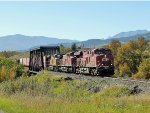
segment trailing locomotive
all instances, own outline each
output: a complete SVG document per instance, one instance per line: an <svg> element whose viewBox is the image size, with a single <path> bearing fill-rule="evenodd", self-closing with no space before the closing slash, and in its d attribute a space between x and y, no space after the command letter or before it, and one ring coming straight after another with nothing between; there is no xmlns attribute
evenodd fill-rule
<svg viewBox="0 0 150 113"><path fill-rule="evenodd" d="M86 74L97 75L101 75L105 73L113 74L114 72L114 59L110 49L100 48L102 49L92 49L81 51L71 52L64 55L52 55L50 59L50 63L48 67L49 70L56 71L68 72L80 74Z"/></svg>

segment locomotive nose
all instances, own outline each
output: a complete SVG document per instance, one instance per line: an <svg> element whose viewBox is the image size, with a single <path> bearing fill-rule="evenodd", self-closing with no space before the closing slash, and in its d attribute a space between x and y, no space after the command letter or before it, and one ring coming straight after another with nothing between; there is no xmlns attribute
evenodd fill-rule
<svg viewBox="0 0 150 113"><path fill-rule="evenodd" d="M109 60L109 58L102 58L102 62L108 62Z"/></svg>
<svg viewBox="0 0 150 113"><path fill-rule="evenodd" d="M109 58L106 57L102 58L102 60L101 65L104 66L108 66L112 65L111 60Z"/></svg>
<svg viewBox="0 0 150 113"><path fill-rule="evenodd" d="M97 65L100 67L112 67L113 65L113 60L112 55L106 54L101 55L97 56Z"/></svg>

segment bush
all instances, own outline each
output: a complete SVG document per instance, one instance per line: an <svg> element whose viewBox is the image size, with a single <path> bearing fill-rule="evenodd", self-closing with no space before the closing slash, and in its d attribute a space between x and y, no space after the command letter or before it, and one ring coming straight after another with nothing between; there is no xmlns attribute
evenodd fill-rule
<svg viewBox="0 0 150 113"><path fill-rule="evenodd" d="M23 72L23 67L19 64L18 64L15 62L7 58L0 58L0 82L1 82L5 80L12 80L16 78L17 77L21 76Z"/></svg>
<svg viewBox="0 0 150 113"><path fill-rule="evenodd" d="M141 78L148 79L150 78L150 59L144 59L142 63L140 65L138 69L138 73L136 73L133 77L137 78Z"/></svg>
<svg viewBox="0 0 150 113"><path fill-rule="evenodd" d="M132 74L128 65L126 64L128 63L123 63L125 64L119 65L119 68L120 76L124 77L122 76L130 76Z"/></svg>
<svg viewBox="0 0 150 113"><path fill-rule="evenodd" d="M149 55L150 51L150 45L149 45L147 40L146 40L142 37L140 37L136 40L130 40L130 41L125 43L121 45L122 46L118 48L117 51L115 59L115 65L116 73L114 74L117 74L121 76L131 76L136 73L138 74L134 75L133 77L140 78L149 78L148 71L143 71L148 69L145 69L149 67L145 67L141 66L146 64L141 64L142 61L150 57ZM141 70L139 69L142 68ZM136 72L140 72L138 73Z"/></svg>

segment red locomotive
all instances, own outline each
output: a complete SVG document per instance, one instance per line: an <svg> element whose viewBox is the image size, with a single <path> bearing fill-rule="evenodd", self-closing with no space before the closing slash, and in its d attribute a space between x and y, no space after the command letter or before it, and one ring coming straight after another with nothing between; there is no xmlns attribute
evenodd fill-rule
<svg viewBox="0 0 150 113"><path fill-rule="evenodd" d="M100 75L104 72L107 72L114 73L114 59L112 54L110 50L111 49L107 49L101 48L103 49L94 49L86 51L83 51L83 53L82 57L78 58L77 61L77 73L84 73L94 75Z"/></svg>
<svg viewBox="0 0 150 113"><path fill-rule="evenodd" d="M106 49L103 48L99 49L91 49L82 51L72 52L69 53L64 55L61 57L60 58L56 57L58 55L54 55L50 60L50 66L49 64L50 70L54 70L54 69L58 71L69 72L76 73L81 74L79 73L95 75L100 75L106 72L113 74L114 72L114 59L110 49Z"/></svg>

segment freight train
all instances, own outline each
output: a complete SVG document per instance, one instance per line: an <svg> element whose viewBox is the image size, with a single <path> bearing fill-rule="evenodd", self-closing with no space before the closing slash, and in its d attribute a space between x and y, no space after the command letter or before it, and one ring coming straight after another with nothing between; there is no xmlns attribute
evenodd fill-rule
<svg viewBox="0 0 150 113"><path fill-rule="evenodd" d="M60 54L60 52L54 52L50 54L46 54L49 53L51 53L45 50L45 52L41 51L41 48L38 49L35 49L30 51L30 57L29 66L29 70L33 72L34 71L39 71L43 69L49 70L52 71L63 72L80 74L84 74L99 75L104 75L108 72L111 76L114 72L114 58L110 49L104 48L90 49L74 51L75 52L70 52L66 54ZM38 56L40 57L37 57Z"/></svg>

